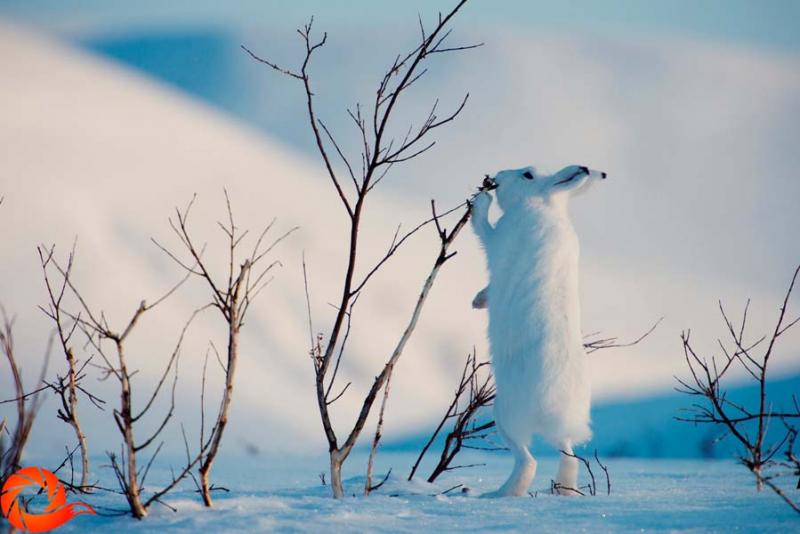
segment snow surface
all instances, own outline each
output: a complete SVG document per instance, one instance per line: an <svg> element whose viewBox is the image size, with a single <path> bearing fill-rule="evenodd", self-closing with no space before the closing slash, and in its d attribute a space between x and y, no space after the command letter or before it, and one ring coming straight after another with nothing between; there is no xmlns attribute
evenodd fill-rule
<svg viewBox="0 0 800 534"><path fill-rule="evenodd" d="M379 453L377 471L382 474L391 466L394 474L378 492L366 498L361 495L364 479L352 470L364 466L365 454L357 451L348 461L346 471L353 475L345 484L348 494L360 495L338 502L329 497L329 486L322 487L317 474L325 470L326 458L277 457L261 456L221 461L215 481L231 489L231 493L217 493L215 510L204 509L189 483L165 500L179 511L156 506L149 517L140 522L125 516L116 518L81 516L63 528L63 532L239 532L572 532L800 532L800 517L770 492L756 493L751 474L730 460L693 461L665 460L607 460L612 488L611 496L604 495L605 480L595 467L600 496L567 498L549 495L549 480L556 475L557 458L540 457L538 477L532 488L534 497L479 499L476 495L495 488L505 479L511 459L507 455L466 453L463 462L484 462L488 465L449 473L433 486L423 482L406 483L405 478L416 455L409 453ZM91 505L120 507L121 498L97 494L86 499ZM461 493L462 488L438 495L459 483L469 488L469 494ZM585 471L581 470L581 483L588 481Z"/></svg>

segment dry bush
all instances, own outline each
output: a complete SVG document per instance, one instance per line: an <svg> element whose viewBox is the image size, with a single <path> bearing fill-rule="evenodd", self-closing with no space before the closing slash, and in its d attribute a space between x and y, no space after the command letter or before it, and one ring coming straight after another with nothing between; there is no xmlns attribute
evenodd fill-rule
<svg viewBox="0 0 800 534"><path fill-rule="evenodd" d="M351 163L357 159L347 157L330 129L318 118L309 70L312 57L326 42L327 34L317 41L312 35L312 21L299 31L305 57L298 70L285 68L244 48L255 60L302 84L310 128L326 171L350 226L343 240L347 263L336 306L337 312L327 336L318 336L310 329L310 351L313 363L317 402L330 456L331 486L334 497L341 498L344 494L341 479L341 469L362 431L379 393L389 382L394 368L415 328L421 311L440 268L452 255L448 250L469 216L468 202L439 215L432 203L432 217L402 236L396 233L385 255L372 266L365 267L359 262L360 236L367 225L362 217L370 193L384 178L393 166L415 158L431 149L436 142L429 138L433 131L455 119L465 106L468 96L464 97L452 112L438 116L438 100L418 127L409 127L403 139L391 139L387 132L402 98L426 72L429 58L438 54L469 49L479 45L451 46L445 43L451 33L450 22L467 1L461 0L452 10L439 16L430 31L419 21L420 41L412 50L396 57L378 84L371 107L359 105L347 110L359 134L362 148L357 158L361 162L360 171ZM346 430L344 439L340 441L330 417L331 405L347 391L349 384L337 387L336 379L351 327L354 307L361 293L373 277L409 238L429 223L435 223L439 239L439 249L406 328L365 397L352 427ZM371 465L384 422L380 416L369 463L365 493L371 490ZM467 206L449 232L440 223L441 217ZM342 164L338 171L333 160L338 157ZM388 392L384 390L382 408L386 403ZM359 279L357 272L367 273Z"/></svg>
<svg viewBox="0 0 800 534"><path fill-rule="evenodd" d="M37 247L48 297L47 307L39 307L54 323L57 340L67 364L67 370L64 376L57 374L54 380L47 384L59 398L60 406L57 411L58 418L70 426L75 434L81 459L81 472L79 484L70 480L69 488L83 492L89 492L95 486L89 483L89 462L88 441L81 424L78 414L79 393L86 397L92 404L101 409L105 402L89 392L81 383L86 375L86 369L91 361L91 357L81 361L75 354L73 346L73 337L79 325L78 321L68 319L62 309L62 303L66 293L72 270L74 258L74 248L70 253L64 270L59 272L62 281L56 285L51 279L49 269L53 267L54 246L47 249L41 246ZM72 454L67 454L71 464Z"/></svg>
<svg viewBox="0 0 800 534"><path fill-rule="evenodd" d="M257 238L251 252L243 255L239 252L248 231L241 231L236 225L227 191L225 191L227 214L227 223L218 222L219 227L225 235L228 243L227 249L228 269L224 280L215 278L203 257L204 247L198 248L189 232L188 221L194 198L183 211L176 209L175 218L170 220L170 226L180 241L184 254L190 258L186 261L154 240L156 244L190 276L195 276L204 282L211 294L210 306L218 310L226 324L227 336L227 349L224 363L213 343L212 348L225 376L222 398L214 423L206 438L204 404L208 353L204 364L200 403L201 407L200 440L200 460L198 489L206 506L212 506L211 492L216 488L209 481L210 472L218 454L229 418L229 413L234 391L236 371L238 365L240 332L250 305L272 279L269 275L274 267L280 265L279 260L264 264L268 254L297 228L293 228L269 242L265 241L276 220L269 223Z"/></svg>
<svg viewBox="0 0 800 534"><path fill-rule="evenodd" d="M423 447L408 476L409 481L415 476L423 459L450 420L454 421L446 435L438 461L426 480L432 483L442 474L452 470L478 466L483 464L451 465L458 453L465 449L492 451L506 449L493 440L495 423L492 419L480 422L479 418L492 406L495 398L495 389L493 376L488 361L478 362L474 348L472 353L468 355L452 400L440 421ZM584 349L588 355L601 350L636 346L653 332L661 322L661 318L639 337L629 342L620 342L617 337L603 337L595 332L584 337ZM585 459L575 456L585 464Z"/></svg>
<svg viewBox="0 0 800 534"><path fill-rule="evenodd" d="M793 395L789 409L774 410L774 401L767 396L768 368L779 338L800 321L800 316L790 321L787 317L788 304L800 271L799 265L793 275L783 300L774 328L771 333L751 342L745 340L749 305L748 299L738 328L730 318L720 301L719 306L729 340L727 345L718 339L722 358L712 356L710 360L697 354L690 341L691 331L683 332L681 336L686 363L691 377L686 379L676 378L679 383L678 391L697 399L688 410L688 415L677 418L682 421L718 427L740 444L739 461L754 474L758 492L766 485L785 501L791 508L800 513L800 503L775 481L781 477L800 476L800 463L794 449L798 429L791 423L800 418L800 405ZM744 405L731 399L723 383L730 371L737 368L744 371L759 387L759 397L755 406ZM784 427L781 438L770 439L768 432L770 424L780 420Z"/></svg>
<svg viewBox="0 0 800 534"><path fill-rule="evenodd" d="M478 424L476 417L483 408L491 406L495 396L495 388L492 375L488 368L489 362L478 362L475 350L468 356L452 401L442 418L421 451L408 476L409 481L413 478L426 454L449 420L454 419L451 429L446 436L439 459L427 479L429 483L433 482L443 473L457 469L476 466L474 464L451 466L456 456L462 449L491 450L500 450L504 448L492 442L494 420Z"/></svg>
<svg viewBox="0 0 800 534"><path fill-rule="evenodd" d="M126 350L126 343L135 331L143 315L151 311L176 291L185 282L186 277L151 304L143 300L119 328L112 328L104 313L91 306L69 277L74 256L70 254L68 268L61 267L51 252L45 256L43 262L60 273L64 285L74 298L76 310L66 309L61 297L51 300L50 316L62 317L75 322L75 328L85 336L87 345L99 358L101 362L93 366L100 370L102 380L113 378L119 386L119 405L111 412L122 439L119 453L108 451L107 455L121 494L125 497L128 503L128 512L138 519L145 518L149 507L155 502L167 505L160 499L179 484L200 461L200 452L192 456L184 432L184 441L187 459L183 467L173 474L171 481L164 487L145 497L144 490L149 470L165 442L159 441L146 464L142 465L141 457L145 450L153 447L175 413L175 392L179 375L178 366L181 346L190 324L204 308L195 310L183 327L157 383L140 407L135 407L133 402L134 388L131 379L137 372ZM155 430L145 438L139 437L137 431L140 422L150 413L168 381L171 374L172 378L169 393L169 409L158 420ZM61 344L69 349L67 336L67 344Z"/></svg>
<svg viewBox="0 0 800 534"><path fill-rule="evenodd" d="M43 399L41 394L50 387L44 382L49 358L51 342L48 345L45 360L35 388L31 391L26 391L23 381L22 372L15 351L13 330L14 326L14 319L9 317L4 307L0 304L0 317L3 321L0 325L0 349L8 366L12 381L14 394L12 398L0 401L0 405L11 404L15 407L15 422L13 430L7 418L0 419L0 487L2 487L8 477L22 467L21 462L32 428Z"/></svg>

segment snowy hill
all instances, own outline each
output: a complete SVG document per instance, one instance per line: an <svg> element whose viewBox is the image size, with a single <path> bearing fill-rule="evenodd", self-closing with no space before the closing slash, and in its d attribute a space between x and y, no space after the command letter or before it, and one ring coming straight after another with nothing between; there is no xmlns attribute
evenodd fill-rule
<svg viewBox="0 0 800 534"><path fill-rule="evenodd" d="M365 240L365 263L384 252L399 221L407 227L427 214L427 199L435 195L443 206L460 202L485 172L538 160L550 165L583 161L611 172L609 181L575 202L573 210L584 245L582 280L585 328L632 339L662 315L667 318L650 339L634 349L592 356L595 393L598 400L651 397L672 387L672 375L684 372L677 333L690 325L709 350L722 325L716 314L717 297L736 306L753 296L752 325L757 334L768 324L800 251L788 232L797 222L791 204L800 192L793 171L800 164L784 144L800 135L794 98L800 90L796 58L758 58L749 53L694 43L675 56L672 43L652 42L642 49L611 40L598 47L579 39L532 40L505 34L476 54L485 71L477 74L466 59L455 60L411 103L411 111L426 104L434 94L474 91L468 112L429 156L387 180L387 190L376 193ZM196 235L222 250L214 222L223 216L222 187L228 187L241 225L255 229L277 216L281 230L297 225L302 229L275 252L285 265L247 323L230 442L274 451L313 448L322 440L312 394L300 257L307 252L316 327L325 326L344 262L338 240L344 221L315 157L306 150L296 93L239 55L231 70L209 69L218 81L205 91L240 100L239 117L252 111L255 119L247 126L203 102L101 58L5 24L0 29L0 63L7 74L0 90L0 188L5 198L0 214L3 255L0 301L18 314L18 342L30 380L37 371L48 325L35 306L45 300L34 245L55 242L63 255L78 235L77 284L114 320L122 320L143 298L154 299L180 276L172 264L148 240L152 236L172 244L166 218L197 193ZM473 238L465 231L456 262L448 264L396 375L387 422L390 437L408 435L436 418L449 396L464 356L475 344L484 355L484 315L468 308L474 292L483 286L483 259ZM353 334L351 360L343 372L356 383L335 414L347 424L361 393L402 330L431 258L431 236L423 236L394 261L359 303L359 316L371 326ZM145 382L156 374L184 319L201 299L196 286L183 291L143 323L134 351ZM219 334L219 324L208 317L184 352L180 418L195 424L200 360L207 338ZM320 79L339 69L322 104L331 104L353 79L358 93L367 93L372 78L354 75L355 64L320 64ZM266 37L254 31L226 38L231 47L243 40L286 59L294 52L279 40L291 33ZM774 365L786 372L797 371L800 336L786 337ZM85 419L98 428L97 450L116 443L108 418L89 411ZM69 433L39 428L34 446L60 450ZM341 57L352 43L341 39L332 57ZM227 82L249 90L244 94L218 88ZM508 87L489 84L492 79L515 80ZM276 138L285 130L292 149ZM744 70L757 73L745 80L735 75ZM369 65L385 62L384 54L368 60ZM344 119L331 113L334 126Z"/></svg>
<svg viewBox="0 0 800 534"><path fill-rule="evenodd" d="M195 217L198 239L209 240L209 247L223 245L214 223L224 215L223 186L229 189L241 226L256 229L277 216L280 232L297 225L303 228L274 254L285 264L274 284L254 309L243 338L243 355L235 409L240 432L263 448L278 448L300 438L318 437L308 349L300 256L306 249L317 325L329 318L331 301L344 260L336 237L342 235L344 219L317 168L275 142L253 133L203 106L95 58L61 48L19 30L3 26L1 62L13 74L0 90L3 121L0 132L3 181L2 240L6 247L0 291L5 307L18 313L18 337L24 368L34 374L49 326L35 306L45 299L35 245L57 243L63 255L78 235L75 283L114 321L122 321L144 297L151 301L181 277L174 265L148 241L151 236L174 246L166 218L198 193ZM344 377L359 378L355 391L360 393L406 322L406 314L433 258L424 237L397 258L360 303L360 312L370 319L370 327L351 339L356 356L343 367ZM443 401L442 379L449 377L448 368L478 340L460 340L460 320L441 312L459 298L465 310L471 296L451 285L438 291L429 313L443 318L422 328L409 348L410 380L397 380L395 390L407 409L397 417L400 428L424 420L427 401ZM144 336L134 340L134 364L147 376L155 376L188 314L202 300L191 287L166 304L157 317L141 324ZM378 257L388 244L397 222L412 223L427 212L375 197L370 231L365 233L365 257ZM182 406L196 416L197 388L206 333L185 349L186 382L179 390ZM462 261L464 272L479 284L480 264L475 260L472 267ZM354 394L341 400L345 419L358 399ZM476 332L480 331L480 315L470 315ZM86 419L93 422L97 415L87 412ZM224 268L223 255L216 266Z"/></svg>
<svg viewBox="0 0 800 534"><path fill-rule="evenodd" d="M768 327L792 269L800 260L800 248L790 229L798 224L791 199L800 197L800 184L792 177L799 160L785 141L800 136L800 111L792 103L800 93L799 58L687 39L626 38L501 32L472 23L457 32L462 42L485 41L484 47L439 63L432 79L410 95L408 117L439 96L443 101L470 90L470 105L458 123L442 135L433 154L400 170L386 183L387 193L419 206L431 197L456 200L466 193L473 177L499 169L536 163L556 168L577 160L609 171L611 179L573 203L572 211L581 240L584 328L632 338L661 315L666 320L640 351L605 353L596 370L595 392L598 398L647 395L670 388L672 376L683 371L678 333L690 327L707 350L714 350L722 325L717 308L718 299L737 312L749 296L757 308L750 321L754 336ZM314 143L296 114L303 109L299 93L239 51L240 42L290 65L297 58L296 44L287 25L267 23L253 27L204 25L194 28L90 34L79 40L86 47L153 76L225 111L316 158ZM341 106L356 96L368 101L373 81L386 59L382 49L362 50L346 27L330 26L331 41L313 67L321 112L326 122L351 142L352 129ZM800 369L800 338L785 338L775 367L790 373ZM396 27L365 30L368 38L390 51L404 46L406 34ZM208 69L196 67L204 57L213 63Z"/></svg>

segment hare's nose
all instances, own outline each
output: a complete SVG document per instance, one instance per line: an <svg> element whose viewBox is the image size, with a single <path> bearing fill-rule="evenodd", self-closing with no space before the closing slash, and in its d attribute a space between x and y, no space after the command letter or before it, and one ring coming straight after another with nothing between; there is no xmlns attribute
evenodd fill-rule
<svg viewBox="0 0 800 534"><path fill-rule="evenodd" d="M497 187L497 184L495 180L488 175L486 175L482 183L482 189L485 190L491 190Z"/></svg>

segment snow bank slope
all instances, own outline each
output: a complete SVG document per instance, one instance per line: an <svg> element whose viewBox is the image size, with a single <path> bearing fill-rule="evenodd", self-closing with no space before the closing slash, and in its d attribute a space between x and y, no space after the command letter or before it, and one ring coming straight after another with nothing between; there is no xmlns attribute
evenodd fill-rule
<svg viewBox="0 0 800 534"><path fill-rule="evenodd" d="M262 448L280 447L301 438L304 447L320 437L308 354L308 334L300 259L303 249L307 253L316 329L323 330L330 317L344 263L341 242L346 220L320 167L195 102L105 62L5 25L0 28L0 64L7 74L0 90L0 188L5 198L1 211L0 241L4 249L0 280L0 300L18 315L19 351L27 371L35 372L49 326L35 306L45 299L35 245L56 243L63 256L78 235L75 282L98 309L102 308L114 325L126 319L143 298L151 301L181 276L175 266L149 242L151 236L174 247L167 220L175 205L184 205L197 193L193 224L199 242L209 241L208 255L224 274L224 244L215 223L224 216L223 186L229 190L240 226L256 230L278 216L277 232L299 225L301 229L274 253L284 266L253 310L246 326L232 432ZM400 368L404 376L393 389L404 409L393 415L398 429L431 417L423 407L444 402L455 362L481 337L481 315L466 313L471 296L452 284L436 291L432 305ZM360 300L357 313L370 323L369 331L354 332L351 344L354 354L342 370L343 380L357 381L339 405L347 423L360 394L400 336L419 288L434 258L430 239L424 236L371 283L371 293ZM179 327L204 294L198 285L188 287L142 323L129 356L145 378L154 376L177 337ZM408 227L428 212L425 203L415 210L376 195L367 214L369 225L363 236L363 270L384 252L399 221ZM199 325L184 353L180 391L184 421L195 416L202 354L210 336L222 347L218 320ZM480 264L457 263L447 274L470 279L469 291L479 284ZM98 416L88 409L85 418L93 426ZM445 311L457 307L463 311L455 315Z"/></svg>
<svg viewBox="0 0 800 534"><path fill-rule="evenodd" d="M0 241L4 244L0 298L18 317L19 341L27 372L34 374L48 325L34 306L45 301L34 245L57 242L62 252L79 236L76 280L92 301L119 322L144 298L152 300L179 277L175 267L148 242L151 236L173 245L166 219L173 207L199 194L194 219L199 240L209 242L209 254L223 250L214 222L224 215L221 188L228 187L242 227L255 228L278 216L280 230L299 224L302 230L275 252L285 265L254 310L245 329L239 387L234 408L232 442L271 450L313 446L320 438L311 382L300 258L304 249L308 257L316 331L325 329L344 263L337 241L345 222L319 165L185 97L109 63L5 25L0 28L0 63L7 74L0 89L0 194L6 197L0 212ZM648 99L662 101L662 84L634 78L616 63L595 65L592 48L559 40L534 45L511 38L478 53L508 57L507 62L477 57L498 72L488 77L458 63L448 85L475 88L475 98L462 124L402 179L417 176L414 195L375 196L364 238L362 269L385 250L399 221L408 227L427 214L426 179L441 178L442 205L459 202L481 175L511 160L525 164L538 157L595 159L617 178L576 202L576 218L586 244L582 276L585 328L633 338L662 314L668 317L649 342L629 352L595 354L592 359L595 396L645 396L672 386L671 375L683 369L677 331L691 325L710 348L721 324L716 320L715 299L753 296L752 321L771 319L783 282L770 283L769 290L743 291L740 281L716 275L716 266L685 266L674 244L703 224L706 197L675 196L682 188L706 194L734 171L698 181L688 171L676 189L675 167L709 157L693 152L688 161L662 141L667 121L643 136L651 122L628 118L625 82L638 89L633 114L652 109ZM483 259L471 235L465 233L456 259L445 270L399 369L388 414L388 433L408 435L437 417L454 385L463 355L475 344L484 355L484 314L468 309L473 293L484 285ZM430 236L423 236L371 284L356 313L370 322L370 329L353 331L353 357L341 376L355 382L335 413L348 425L358 398L402 330L430 260ZM201 298L189 287L143 324L133 357L144 377L153 375L177 336L178 327ZM698 85L705 95L731 72L760 65L758 58L730 58L724 53L680 54L719 67L708 80L694 63L673 65L666 47L656 47L651 77L698 81L685 87L690 102ZM183 354L180 419L196 425L199 367L207 338L221 335L217 322L200 324ZM782 99L798 82L784 61L758 69L760 80ZM559 82L541 86L527 113L537 116L532 133L528 119L512 120L523 92L535 87L536 73ZM576 112L597 127L576 138L558 127ZM551 94L568 71L604 81L600 85L573 84L565 94ZM653 154L639 151L638 139L647 139L652 150L669 153L673 166L652 168ZM502 88L485 84L491 78L529 80ZM671 136L680 134L691 111L684 106ZM775 362L789 367L793 337ZM484 146L485 131L501 131L493 147ZM259 88L264 76L256 64L247 67L258 74L248 85ZM56 449L65 441L55 426L48 435ZM85 417L94 426L108 423L90 410ZM664 234L683 221L681 234L668 240ZM721 107L703 107L701 116L706 119ZM754 82L743 95L760 94L760 85ZM748 191L767 191L756 181L750 181ZM105 425L97 433L112 438L114 429ZM670 217L646 216L653 206ZM298 115L294 130L305 129L304 117ZM770 282L784 270L771 266ZM567 105L570 101L585 102L577 111ZM622 63L630 53L610 54ZM770 128L756 131L764 143ZM617 103L609 110L601 105L604 99ZM284 96L271 106L290 105ZM482 147L465 158L465 148ZM701 244L689 251L697 258ZM595 140L602 128L604 144ZM98 439L98 449L110 446Z"/></svg>
<svg viewBox="0 0 800 534"><path fill-rule="evenodd" d="M79 517L64 528L65 532L106 532L114 530L141 532L242 532L278 531L311 532L330 530L337 532L554 532L574 531L629 532L642 530L656 532L797 532L797 515L772 492L756 493L750 473L732 462L710 461L608 460L612 494L605 496L605 480L601 473L598 482L600 496L569 499L548 495L549 481L558 467L556 458L541 460L532 498L478 499L474 495L498 487L509 467L498 458L474 456L469 460L489 462L486 466L454 472L432 485L406 483L404 478L413 455L386 455L382 464L396 468L387 486L371 496L335 501L328 496L329 487L320 486L315 469L324 469L324 459L292 463L283 458L274 466L227 465L219 471L227 476L225 484L233 493L217 495L214 510L204 509L192 491L172 495L168 502L179 510L175 513L160 506L142 523L129 518ZM363 477L353 477L346 485L350 494L363 492ZM443 496L432 495L462 483L472 490L471 496L462 495L459 488ZM108 497L94 496L90 503L118 507L120 503ZM589 479L582 471L580 481L582 485ZM360 456L354 463L364 464Z"/></svg>

